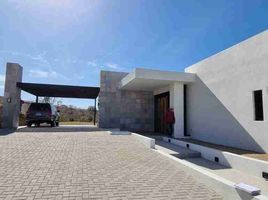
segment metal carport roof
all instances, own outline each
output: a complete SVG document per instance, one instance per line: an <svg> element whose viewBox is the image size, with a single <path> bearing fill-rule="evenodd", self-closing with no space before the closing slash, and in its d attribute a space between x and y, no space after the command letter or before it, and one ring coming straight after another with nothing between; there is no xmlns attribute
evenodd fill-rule
<svg viewBox="0 0 268 200"><path fill-rule="evenodd" d="M53 97L74 98L81 98L96 99L98 96L100 89L99 87L94 87L78 86L62 85L46 84L32 83L28 83L18 82L16 86L27 92L36 96Z"/></svg>

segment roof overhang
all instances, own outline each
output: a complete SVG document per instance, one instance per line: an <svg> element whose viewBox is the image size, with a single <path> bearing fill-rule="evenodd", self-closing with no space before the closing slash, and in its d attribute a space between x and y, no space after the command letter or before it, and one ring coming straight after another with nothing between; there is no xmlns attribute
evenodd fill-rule
<svg viewBox="0 0 268 200"><path fill-rule="evenodd" d="M154 70L148 69L137 68L132 72L130 73L122 79L119 85L119 88L123 90L131 90L148 91L152 91L159 88L168 86L169 85L175 82L181 82L185 84L190 83L195 81L197 75L190 73L179 72L167 71Z"/></svg>
<svg viewBox="0 0 268 200"><path fill-rule="evenodd" d="M81 98L96 99L98 96L100 89L99 87L92 87L80 86L60 85L45 84L31 83L26 83L18 82L16 86L27 92L36 96L53 97L74 98Z"/></svg>

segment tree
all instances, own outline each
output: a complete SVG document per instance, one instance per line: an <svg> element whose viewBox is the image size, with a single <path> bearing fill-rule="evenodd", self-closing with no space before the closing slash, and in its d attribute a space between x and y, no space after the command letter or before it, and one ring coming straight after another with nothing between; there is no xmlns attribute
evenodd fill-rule
<svg viewBox="0 0 268 200"><path fill-rule="evenodd" d="M54 97L44 97L40 99L40 102L43 103L49 103L56 104L58 106L62 105L62 100L58 99Z"/></svg>

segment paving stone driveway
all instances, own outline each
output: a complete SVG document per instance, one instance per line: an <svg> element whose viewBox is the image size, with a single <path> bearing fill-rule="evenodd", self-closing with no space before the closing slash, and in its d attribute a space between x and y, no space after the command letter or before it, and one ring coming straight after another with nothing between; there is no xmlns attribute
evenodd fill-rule
<svg viewBox="0 0 268 200"><path fill-rule="evenodd" d="M151 150L147 149L134 138L131 136L111 136L107 132L95 131L86 133L82 132L19 132L4 136L0 136L0 199L162 199L166 200L171 199L197 199L199 200L218 199L222 198L211 189L200 183L194 178L188 175L180 169L180 165L161 155Z"/></svg>

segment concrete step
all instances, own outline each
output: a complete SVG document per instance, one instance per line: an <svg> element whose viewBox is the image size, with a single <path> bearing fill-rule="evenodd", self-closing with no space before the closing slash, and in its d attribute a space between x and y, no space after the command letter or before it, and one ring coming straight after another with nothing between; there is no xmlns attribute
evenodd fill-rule
<svg viewBox="0 0 268 200"><path fill-rule="evenodd" d="M237 184L240 183L244 183L258 188L261 189L261 194L268 196L268 181L241 171L223 166L211 161L201 158L188 158L184 160L187 161L203 169L230 181L231 181Z"/></svg>
<svg viewBox="0 0 268 200"><path fill-rule="evenodd" d="M183 147L166 142L160 140L156 140L156 142L155 149L160 150L171 155L181 159L192 158L197 158L201 157L201 153L196 151L191 150Z"/></svg>

